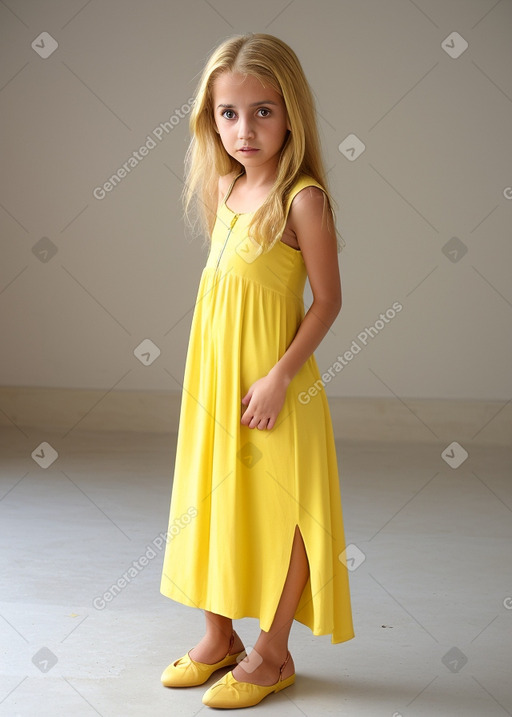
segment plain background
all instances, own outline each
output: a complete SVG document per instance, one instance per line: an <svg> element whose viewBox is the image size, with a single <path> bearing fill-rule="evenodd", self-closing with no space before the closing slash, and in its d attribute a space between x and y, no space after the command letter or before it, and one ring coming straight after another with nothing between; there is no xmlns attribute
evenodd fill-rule
<svg viewBox="0 0 512 717"><path fill-rule="evenodd" d="M5 386L180 392L190 324L199 278L207 256L202 241L186 235L180 203L184 157L189 135L187 116L183 117L103 200L92 194L112 176L162 123L168 122L189 100L208 54L224 38L249 31L276 34L296 51L315 95L329 185L338 204L338 229L347 243L339 258L343 292L343 309L316 354L321 373L356 341L362 349L325 388L330 396L435 398L501 400L511 397L511 324L512 108L512 3L505 1L440 1L260 2L67 2L8 2L0 4L0 115L2 146L0 305L2 346L0 382ZM360 338L398 300L404 308L365 345ZM58 48L45 60L30 45L44 30L58 42ZM162 352L150 366L144 366L133 352L147 338ZM366 146L353 162L338 147L352 133ZM455 59L446 52L442 43L459 47L465 41L469 46ZM455 30L464 40L443 43Z"/></svg>
<svg viewBox="0 0 512 717"><path fill-rule="evenodd" d="M139 717L200 714L202 689L169 694L159 683L162 669L201 639L202 615L161 595L162 545L148 565L101 611L94 604L167 529L179 401L190 322L206 252L201 240L185 236L180 199L189 125L182 119L102 201L92 195L146 140L188 102L207 56L222 39L247 31L269 32L288 42L298 55L315 94L329 183L339 205L338 228L348 244L339 258L344 296L341 313L316 354L323 372L397 300L404 308L325 386L333 413L347 544L358 558L350 579L356 639L335 647L297 623L291 635L298 684L262 703L256 714L443 717L511 714L510 674L511 416L511 365L512 61L512 3L508 0L418 0L259 1L3 0L0 4L0 242L0 552L3 557L0 604L0 715ZM45 31L59 44L45 60L30 46ZM353 162L338 147L352 134L367 147ZM257 620L244 620L240 628L246 645L255 644Z"/></svg>

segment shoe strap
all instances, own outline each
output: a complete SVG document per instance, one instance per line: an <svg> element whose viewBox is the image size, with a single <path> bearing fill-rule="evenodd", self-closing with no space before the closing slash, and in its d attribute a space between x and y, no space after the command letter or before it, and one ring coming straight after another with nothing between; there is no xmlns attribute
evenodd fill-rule
<svg viewBox="0 0 512 717"><path fill-rule="evenodd" d="M283 671L291 656L289 650L287 653L287 656L285 660L280 669L279 677L279 681L282 681L282 675Z"/></svg>
<svg viewBox="0 0 512 717"><path fill-rule="evenodd" d="M228 657L230 652L232 648L234 643L235 635L234 631L233 631L230 638L230 641L226 657Z"/></svg>

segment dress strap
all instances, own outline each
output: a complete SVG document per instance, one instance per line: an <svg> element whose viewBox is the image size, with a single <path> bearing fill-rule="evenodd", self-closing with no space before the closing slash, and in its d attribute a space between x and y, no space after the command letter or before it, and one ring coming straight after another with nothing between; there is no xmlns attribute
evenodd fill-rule
<svg viewBox="0 0 512 717"><path fill-rule="evenodd" d="M245 173L245 170L244 170L234 177L228 190L222 201L221 206L225 204L230 195L234 185L237 179Z"/></svg>

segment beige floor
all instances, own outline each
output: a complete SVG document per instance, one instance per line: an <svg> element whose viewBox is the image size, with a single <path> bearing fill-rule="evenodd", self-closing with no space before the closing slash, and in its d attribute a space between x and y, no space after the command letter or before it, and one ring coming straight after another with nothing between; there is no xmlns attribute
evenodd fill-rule
<svg viewBox="0 0 512 717"><path fill-rule="evenodd" d="M204 686L183 691L164 689L159 680L162 668L188 650L202 636L203 614L168 600L159 593L162 552L153 542L167 526L175 438L163 435L72 433L65 437L34 429L2 431L1 436L0 520L2 560L0 637L3 651L0 685L0 716L191 716L212 712L200 702L204 689L223 673L218 673ZM297 684L255 707L251 713L296 717L330 715L404 717L447 715L498 717L512 714L511 662L512 650L512 577L510 553L512 532L511 449L464 445L470 456L456 469L440 457L445 445L419 445L342 443L338 447L346 537L354 553L365 559L350 573L355 639L333 646L327 637L314 637L301 623L293 625L291 645L297 672ZM102 602L101 596L152 545L147 562L111 602ZM234 623L248 646L255 640L258 628L256 620L248 619ZM58 459L45 469L49 448L35 450L44 440L58 452Z"/></svg>

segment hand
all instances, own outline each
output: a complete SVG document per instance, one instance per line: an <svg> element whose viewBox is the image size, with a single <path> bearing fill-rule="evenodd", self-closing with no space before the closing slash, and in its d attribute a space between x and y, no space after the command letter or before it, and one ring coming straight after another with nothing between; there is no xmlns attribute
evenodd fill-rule
<svg viewBox="0 0 512 717"><path fill-rule="evenodd" d="M285 401L288 382L277 375L270 372L266 376L259 379L252 384L247 393L242 399L242 404L247 406L241 418L241 424L253 428L258 428L259 430L272 429L283 406Z"/></svg>

